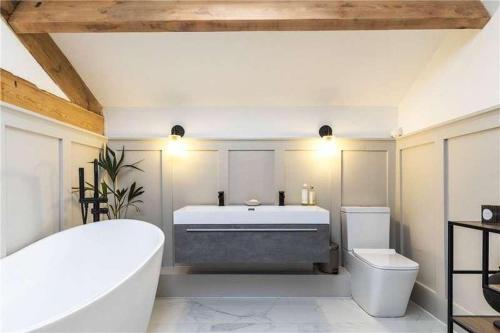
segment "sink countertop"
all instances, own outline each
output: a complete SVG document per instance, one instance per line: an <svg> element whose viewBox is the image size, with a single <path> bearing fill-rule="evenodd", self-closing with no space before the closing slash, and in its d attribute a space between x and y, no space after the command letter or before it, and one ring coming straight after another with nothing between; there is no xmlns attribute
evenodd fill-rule
<svg viewBox="0 0 500 333"><path fill-rule="evenodd" d="M302 206L298 205L280 206L269 205L253 206L238 205L226 206L204 205L197 205L195 206L186 206L174 212L174 224L329 224L329 211L317 206Z"/></svg>

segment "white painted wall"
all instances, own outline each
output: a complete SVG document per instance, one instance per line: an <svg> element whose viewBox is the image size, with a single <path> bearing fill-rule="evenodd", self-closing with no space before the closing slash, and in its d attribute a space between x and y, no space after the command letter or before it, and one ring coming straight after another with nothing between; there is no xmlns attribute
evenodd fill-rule
<svg viewBox="0 0 500 333"><path fill-rule="evenodd" d="M482 31L450 31L428 64L418 77L401 103L399 110L399 123L405 133L413 132L427 127L482 111L500 105L500 11L496 10L492 18ZM492 12L496 5L492 2L488 2L488 7Z"/></svg>
<svg viewBox="0 0 500 333"><path fill-rule="evenodd" d="M67 97L53 81L25 48L11 29L5 22L4 19L1 19L0 26L0 67L18 76L35 84L40 88L67 100Z"/></svg>
<svg viewBox="0 0 500 333"><path fill-rule="evenodd" d="M140 138L163 137L169 135L172 125L179 124L185 128L187 136L198 138L277 138L316 137L320 126L324 124L331 124L334 128L334 134L340 137L361 138L388 138L391 130L397 127L397 108L389 107L313 107L309 108L202 108L156 108L152 109L136 108L105 108L106 135L112 138Z"/></svg>
<svg viewBox="0 0 500 333"><path fill-rule="evenodd" d="M393 30L387 31L300 31L281 32L139 33L128 34L120 33L59 33L51 35L102 104L111 107L214 107L228 108L237 107L274 107L375 106L397 106L416 77L435 51L447 32L442 30Z"/></svg>

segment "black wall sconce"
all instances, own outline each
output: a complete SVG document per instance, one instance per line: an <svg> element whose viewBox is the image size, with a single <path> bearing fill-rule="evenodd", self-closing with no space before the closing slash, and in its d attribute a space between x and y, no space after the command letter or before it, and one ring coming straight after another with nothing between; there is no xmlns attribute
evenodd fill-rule
<svg viewBox="0 0 500 333"><path fill-rule="evenodd" d="M175 135L178 136L183 137L185 133L185 131L183 127L179 125L176 125L172 127L171 131L171 135Z"/></svg>
<svg viewBox="0 0 500 333"><path fill-rule="evenodd" d="M327 125L324 125L320 127L319 132L320 137L322 138L326 136L333 136L333 131L331 126Z"/></svg>

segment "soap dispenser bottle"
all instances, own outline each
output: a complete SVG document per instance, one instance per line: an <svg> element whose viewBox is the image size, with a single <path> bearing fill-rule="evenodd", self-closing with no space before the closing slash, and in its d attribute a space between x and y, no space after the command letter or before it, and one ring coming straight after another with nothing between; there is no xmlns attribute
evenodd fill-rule
<svg viewBox="0 0 500 333"><path fill-rule="evenodd" d="M307 184L303 184L301 198L301 204L304 205L308 205L309 201L309 188Z"/></svg>
<svg viewBox="0 0 500 333"><path fill-rule="evenodd" d="M315 205L316 203L316 198L315 191L313 186L311 186L309 190L308 199L308 204L311 205Z"/></svg>

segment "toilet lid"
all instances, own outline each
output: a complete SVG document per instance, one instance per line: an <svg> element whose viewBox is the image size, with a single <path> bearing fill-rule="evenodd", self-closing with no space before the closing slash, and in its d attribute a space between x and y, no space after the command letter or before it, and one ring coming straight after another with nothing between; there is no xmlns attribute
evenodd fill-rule
<svg viewBox="0 0 500 333"><path fill-rule="evenodd" d="M353 249L353 252L356 257L373 267L381 269L394 270L415 270L419 268L419 264L399 254L393 249Z"/></svg>

